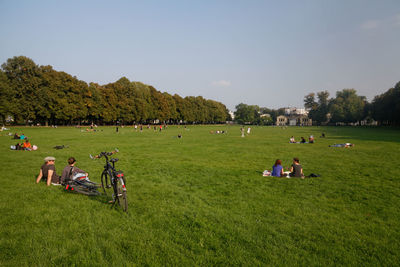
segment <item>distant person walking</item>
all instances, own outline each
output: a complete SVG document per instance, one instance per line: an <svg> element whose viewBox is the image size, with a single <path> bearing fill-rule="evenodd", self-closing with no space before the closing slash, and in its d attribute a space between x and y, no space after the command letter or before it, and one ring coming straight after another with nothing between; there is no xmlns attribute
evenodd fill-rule
<svg viewBox="0 0 400 267"><path fill-rule="evenodd" d="M250 134L251 130L250 126L249 128L248 126L247 132L248 136Z"/></svg>
<svg viewBox="0 0 400 267"><path fill-rule="evenodd" d="M245 137L245 131L244 127L241 127L241 137Z"/></svg>

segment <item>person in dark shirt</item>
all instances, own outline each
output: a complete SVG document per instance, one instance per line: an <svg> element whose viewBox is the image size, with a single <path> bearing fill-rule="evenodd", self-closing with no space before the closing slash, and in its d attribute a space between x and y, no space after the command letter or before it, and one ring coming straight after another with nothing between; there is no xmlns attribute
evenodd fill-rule
<svg viewBox="0 0 400 267"><path fill-rule="evenodd" d="M44 159L45 163L41 166L39 174L37 178L36 183L38 183L42 180L46 182L47 186L50 186L50 184L56 185L60 185L59 179L60 177L56 174L55 163L55 158L53 157L47 157Z"/></svg>
<svg viewBox="0 0 400 267"><path fill-rule="evenodd" d="M74 166L76 162L76 160L74 157L70 157L68 160L68 164L63 170L61 177L61 183L65 184L71 177L77 173L84 173L87 177L88 175L88 173Z"/></svg>
<svg viewBox="0 0 400 267"><path fill-rule="evenodd" d="M293 158L293 163L290 169L289 177L297 177L304 178L303 170L301 164L300 166L299 159L297 158Z"/></svg>

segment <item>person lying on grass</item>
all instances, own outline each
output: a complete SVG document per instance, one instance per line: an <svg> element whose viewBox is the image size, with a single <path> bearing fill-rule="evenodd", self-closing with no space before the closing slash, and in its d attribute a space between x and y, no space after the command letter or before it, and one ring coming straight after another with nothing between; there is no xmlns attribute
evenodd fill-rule
<svg viewBox="0 0 400 267"><path fill-rule="evenodd" d="M299 177L303 179L304 179L304 176L302 167L299 162L299 160L297 157L293 158L293 163L290 169L289 177Z"/></svg>
<svg viewBox="0 0 400 267"><path fill-rule="evenodd" d="M277 159L275 163L272 167L272 171L271 176L280 177L284 176L284 174L281 160L279 159Z"/></svg>
<svg viewBox="0 0 400 267"><path fill-rule="evenodd" d="M55 185L60 185L60 181L59 183L60 178L61 177L56 174L55 163L55 158L53 157L47 157L44 159L45 163L41 166L39 174L37 178L36 183L38 183L42 181L46 182L47 186L50 186L50 184Z"/></svg>
<svg viewBox="0 0 400 267"><path fill-rule="evenodd" d="M355 145L351 143L345 143L343 144L339 144L329 145L329 147L346 147L344 148L354 147Z"/></svg>
<svg viewBox="0 0 400 267"><path fill-rule="evenodd" d="M76 160L74 157L70 157L67 162L68 162L68 164L63 170L61 177L61 183L64 184L74 175L77 173L84 173L87 177L88 175L88 173L74 166L76 162Z"/></svg>

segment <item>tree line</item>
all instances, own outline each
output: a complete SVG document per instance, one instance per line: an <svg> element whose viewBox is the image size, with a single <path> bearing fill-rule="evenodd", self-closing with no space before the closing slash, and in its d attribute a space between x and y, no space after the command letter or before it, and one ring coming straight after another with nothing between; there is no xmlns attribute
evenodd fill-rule
<svg viewBox="0 0 400 267"><path fill-rule="evenodd" d="M201 96L192 96L182 97L176 94L172 95L157 90L152 86L139 82L130 81L124 77L113 83L102 85L93 82L88 84L62 71L56 71L50 66L39 66L31 59L24 56L9 58L0 68L0 118L3 124L10 115L13 119L14 123L21 124L33 123L67 125L86 123L107 124L121 123L125 124L136 123L150 123L156 120L163 122L177 123L181 122L190 123L220 123L231 119L225 104L216 101L205 99Z"/></svg>
<svg viewBox="0 0 400 267"><path fill-rule="evenodd" d="M341 122L346 123L354 123L363 120L370 121L375 120L381 125L400 125L400 81L392 88L380 95L375 96L372 102L368 102L365 96L358 96L355 89L345 89L336 92L336 98L329 98L329 93L326 91L317 92L317 99L315 99L315 93L310 93L304 97L304 105L309 111L309 116L316 124L331 123L337 123Z"/></svg>
<svg viewBox="0 0 400 267"><path fill-rule="evenodd" d="M323 91L308 94L304 98L304 106L308 111L308 117L312 119L314 124L318 125L325 124L348 123L355 123L363 120L370 121L375 120L381 125L400 125L400 81L395 86L384 93L375 97L370 104L364 96L358 96L356 89L345 89L336 92L335 98L329 98L329 92ZM275 124L277 116L285 114L285 108L273 109L240 103L236 106L235 117L235 121L241 124L248 123L260 125L270 125ZM263 116L267 114L270 116Z"/></svg>
<svg viewBox="0 0 400 267"><path fill-rule="evenodd" d="M248 123L258 125L271 125L275 124L277 116L285 114L285 108L274 109L270 109L265 107L260 107L257 105L248 105L243 103L239 103L235 108L236 110L234 114L234 121L240 124L244 124Z"/></svg>

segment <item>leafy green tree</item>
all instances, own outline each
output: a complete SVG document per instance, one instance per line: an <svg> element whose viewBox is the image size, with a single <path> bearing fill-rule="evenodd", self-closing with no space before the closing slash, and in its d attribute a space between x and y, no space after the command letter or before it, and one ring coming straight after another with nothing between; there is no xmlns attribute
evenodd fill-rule
<svg viewBox="0 0 400 267"><path fill-rule="evenodd" d="M40 69L31 59L23 56L9 58L2 66L2 68L7 77L10 82L10 87L14 95L14 104L17 108L13 110L13 116L16 121L20 123L26 123L30 120L36 120L35 107L37 97L36 93L40 84Z"/></svg>
<svg viewBox="0 0 400 267"><path fill-rule="evenodd" d="M102 111L101 118L103 121L108 123L117 121L117 120L120 116L120 111L118 108L118 98L113 89L113 86L109 85L107 87L107 85L99 88L100 90L100 94L102 99L101 106Z"/></svg>
<svg viewBox="0 0 400 267"><path fill-rule="evenodd" d="M316 121L318 110L319 105L318 104L315 100L315 93L310 93L304 97L304 106L309 112L308 116L314 121Z"/></svg>
<svg viewBox="0 0 400 267"><path fill-rule="evenodd" d="M140 82L132 82L134 86L135 108L135 120L138 122L146 122L150 120L155 118L155 113L156 111L154 106L152 102L152 98L151 93L149 86L146 85Z"/></svg>
<svg viewBox="0 0 400 267"><path fill-rule="evenodd" d="M8 78L5 73L1 70L0 71L0 117L3 124L5 124L6 116L10 115L16 112L16 110L14 110L14 106L13 104L14 100L14 96Z"/></svg>
<svg viewBox="0 0 400 267"><path fill-rule="evenodd" d="M374 119L380 122L380 124L387 125L400 125L400 81L394 86L396 87L390 89L384 93L375 97L372 102L370 109L371 109L371 114Z"/></svg>
<svg viewBox="0 0 400 267"><path fill-rule="evenodd" d="M363 119L364 109L366 102L366 98L363 96L358 96L355 89L344 89L336 93L336 98L332 100L329 107L329 111L331 115L331 122L343 122L347 123L352 122L356 122Z"/></svg>
<svg viewBox="0 0 400 267"><path fill-rule="evenodd" d="M11 115L20 123L25 123L29 121L57 124L65 124L80 123L84 121L92 122L113 123L117 120L129 123L134 121L142 123L157 119L164 121L179 121L207 123L222 122L229 117L227 108L220 102L205 99L200 96L190 96L183 98L177 95L172 96L166 92L162 93L151 86L138 82L131 82L125 76L115 82L104 85L93 83L88 84L73 77L67 73L54 70L51 66L38 66L29 58L21 56L8 59L0 71L0 117L4 122L6 115Z"/></svg>
<svg viewBox="0 0 400 267"><path fill-rule="evenodd" d="M304 99L304 106L309 112L308 117L312 119L314 121L318 123L322 123L327 121L327 115L329 111L329 106L330 100L328 99L329 95L329 92L325 91L317 92L318 102L315 101L315 94L311 93L305 96Z"/></svg>
<svg viewBox="0 0 400 267"><path fill-rule="evenodd" d="M101 106L102 101L100 93L100 88L101 86L95 83L90 83L88 89L88 93L86 98L85 99L85 103L87 107L88 111L88 116L87 118L90 123L94 123L94 121L97 125L99 123L99 119L103 111L102 108L102 104Z"/></svg>
<svg viewBox="0 0 400 267"><path fill-rule="evenodd" d="M254 124L258 121L259 117L260 108L256 105L249 105L241 103L234 108L236 108L235 115L235 121L236 121L241 124L248 123Z"/></svg>
<svg viewBox="0 0 400 267"><path fill-rule="evenodd" d="M329 95L329 92L325 91L322 91L317 93L318 99L318 107L315 113L313 114L314 118L311 119L315 120L320 123L328 121L327 120L327 115L329 111L329 106L330 100L328 99Z"/></svg>

